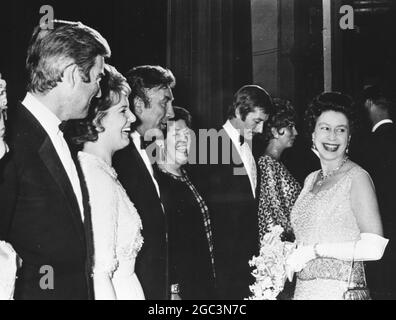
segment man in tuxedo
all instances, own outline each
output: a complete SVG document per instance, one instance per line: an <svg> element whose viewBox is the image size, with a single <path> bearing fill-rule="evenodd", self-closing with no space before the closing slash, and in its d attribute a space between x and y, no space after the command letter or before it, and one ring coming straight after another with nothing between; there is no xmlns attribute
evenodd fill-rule
<svg viewBox="0 0 396 320"><path fill-rule="evenodd" d="M373 180L376 190L384 231L384 237L390 240L383 257L380 261L368 263L368 283L374 299L396 299L396 278L393 271L396 270L396 205L395 196L396 166L396 127L391 118L390 114L393 104L391 100L383 95L378 87L374 86L366 87L364 92L365 100L365 107L368 113L372 126L372 132L366 147L366 156L362 164L369 172Z"/></svg>
<svg viewBox="0 0 396 320"><path fill-rule="evenodd" d="M209 166L205 166L209 171L205 176L208 180L205 189L209 210L212 216L214 236L215 259L218 294L218 298L227 300L247 298L250 294L249 287L254 281L248 262L253 256L258 254L258 246L259 242L257 208L256 200L257 170L251 148L253 135L262 132L263 124L268 118L272 105L271 96L260 86L248 85L238 90L234 97L233 103L230 108L227 121L219 131L218 148L211 144L208 158ZM218 153L214 157L213 153Z"/></svg>
<svg viewBox="0 0 396 320"><path fill-rule="evenodd" d="M92 298L88 249L90 241L84 224L90 221L86 189L82 181L80 168L73 158L60 129L61 122L71 119L80 119L86 117L91 99L100 94L99 82L104 72L104 58L110 56L110 49L106 40L96 31L80 23L61 21L55 21L52 29L35 28L28 49L26 64L29 77L28 92L22 103L16 106L15 115L9 122L9 139L10 153L5 159L3 176L0 182L0 240L9 241L23 261L16 283L15 299L87 299Z"/></svg>
<svg viewBox="0 0 396 320"><path fill-rule="evenodd" d="M129 97L132 110L137 118L136 129L131 135L132 143L126 148L116 153L113 159L113 164L118 174L119 179L136 208L142 220L144 244L137 258L135 269L144 291L147 300L167 300L170 296L170 285L168 277L168 231L165 213L160 200L160 192L158 184L154 175L152 166L153 160L153 152L147 152L150 148L146 148L153 138L162 136L162 131L166 129L168 119L174 117L172 102L174 100L172 90L175 84L175 79L171 71L158 66L146 66L133 67L127 74L127 79L132 91Z"/></svg>

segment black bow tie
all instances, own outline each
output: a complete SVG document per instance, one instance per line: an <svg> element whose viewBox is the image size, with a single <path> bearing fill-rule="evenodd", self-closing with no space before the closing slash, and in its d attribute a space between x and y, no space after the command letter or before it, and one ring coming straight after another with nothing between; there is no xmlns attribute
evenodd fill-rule
<svg viewBox="0 0 396 320"><path fill-rule="evenodd" d="M245 139L244 136L240 135L239 138L239 142L241 146L245 143Z"/></svg>
<svg viewBox="0 0 396 320"><path fill-rule="evenodd" d="M67 121L62 121L61 124L60 123L58 127L60 131L64 133L67 126Z"/></svg>
<svg viewBox="0 0 396 320"><path fill-rule="evenodd" d="M156 140L155 136L154 138L153 136L152 140L145 140L143 136L140 136L140 149L143 150L144 150Z"/></svg>

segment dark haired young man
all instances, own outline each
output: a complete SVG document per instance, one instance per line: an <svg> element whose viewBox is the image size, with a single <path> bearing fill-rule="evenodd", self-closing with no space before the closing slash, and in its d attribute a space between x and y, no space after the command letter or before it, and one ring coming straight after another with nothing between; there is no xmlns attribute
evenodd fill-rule
<svg viewBox="0 0 396 320"><path fill-rule="evenodd" d="M136 129L131 135L132 143L126 148L116 153L113 159L113 164L118 174L119 179L137 209L142 220L143 228L144 245L137 259L135 269L144 291L147 300L166 300L170 298L171 288L169 281L168 248L168 229L164 210L160 200L160 190L152 168L152 162L146 149L146 144L150 142L152 138L162 134L162 130L166 129L168 119L173 118L174 112L172 104L173 98L172 89L175 84L175 79L171 71L158 66L145 65L132 68L127 75L127 79L132 91L129 97L131 108L137 118Z"/></svg>
<svg viewBox="0 0 396 320"><path fill-rule="evenodd" d="M216 271L218 298L226 300L240 300L250 295L249 286L254 282L248 262L254 254L258 255L258 222L256 197L257 171L251 148L253 135L262 132L264 122L268 119L272 106L272 101L269 95L263 88L253 85L248 85L239 89L234 97L233 103L229 110L228 119L221 130L221 138L218 142L218 149L212 147L209 153L217 152L218 163L210 163L207 167L210 172L206 176L209 180L205 187L206 197L209 209L212 214Z"/></svg>

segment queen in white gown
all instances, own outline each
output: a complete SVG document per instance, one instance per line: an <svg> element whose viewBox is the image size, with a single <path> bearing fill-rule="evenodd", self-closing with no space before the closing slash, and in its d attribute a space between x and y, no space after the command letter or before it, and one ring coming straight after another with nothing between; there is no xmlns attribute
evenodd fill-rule
<svg viewBox="0 0 396 320"><path fill-rule="evenodd" d="M351 99L346 95L336 92L325 92L315 98L306 111L306 120L312 135L313 146L320 159L321 170L311 173L307 178L302 191L294 206L290 217L298 247L288 258L287 269L298 274L294 296L294 300L330 300L369 299L363 261L373 261L381 259L388 242L382 235L382 225L374 187L369 175L360 167L348 159L347 155L355 120ZM347 292L350 289L360 289L353 291ZM352 294L359 292L365 294Z"/></svg>
<svg viewBox="0 0 396 320"><path fill-rule="evenodd" d="M78 155L88 191L91 214L94 253L92 271L95 300L144 300L144 293L135 272L135 261L143 244L142 229L142 223L137 211L117 178L117 174L112 167L112 157L115 152L127 146L130 142L129 138L131 123L137 120L129 108L128 97L130 90L125 78L112 67L106 64L105 69L105 75L101 83L101 96L93 99L87 119L70 124L67 128L67 133L76 144L83 144L83 149Z"/></svg>

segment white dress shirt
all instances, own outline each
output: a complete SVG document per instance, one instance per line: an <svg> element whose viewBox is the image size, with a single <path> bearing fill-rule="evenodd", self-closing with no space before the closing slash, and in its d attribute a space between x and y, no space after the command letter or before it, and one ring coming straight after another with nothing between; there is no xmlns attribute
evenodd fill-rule
<svg viewBox="0 0 396 320"><path fill-rule="evenodd" d="M153 168L149 157L145 149L141 149L141 136L138 131L134 131L131 135L134 144L136 148L143 160L145 164L147 169L149 172L153 182L157 191L158 196L160 199L160 191L158 183L155 178L154 175Z"/></svg>
<svg viewBox="0 0 396 320"><path fill-rule="evenodd" d="M84 210L80 182L75 164L73 161L69 148L63 136L63 132L59 128L61 121L57 116L31 94L28 92L22 103L32 114L37 119L48 135L58 155L70 181L74 192L77 199L82 219L84 222Z"/></svg>
<svg viewBox="0 0 396 320"><path fill-rule="evenodd" d="M222 126L231 139L243 163L249 178L253 195L255 198L256 196L257 174L257 169L256 165L251 149L246 141L240 146L240 134L237 129L233 126L229 120Z"/></svg>
<svg viewBox="0 0 396 320"><path fill-rule="evenodd" d="M392 123L394 122L390 119L386 119L379 121L372 129L372 133L373 133L382 125L388 123Z"/></svg>

